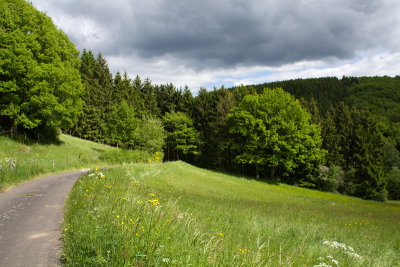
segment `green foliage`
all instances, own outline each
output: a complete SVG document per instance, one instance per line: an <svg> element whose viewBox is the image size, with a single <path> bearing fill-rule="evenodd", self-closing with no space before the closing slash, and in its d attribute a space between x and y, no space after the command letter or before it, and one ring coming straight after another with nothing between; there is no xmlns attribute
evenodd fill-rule
<svg viewBox="0 0 400 267"><path fill-rule="evenodd" d="M400 170L399 168L395 166L387 173L387 183L388 199L395 200L400 200Z"/></svg>
<svg viewBox="0 0 400 267"><path fill-rule="evenodd" d="M374 120L370 118L368 113L364 112L355 112L354 124L355 124L351 155L351 161L356 170L356 179L355 177L356 190L355 195L366 199L371 199L385 201L387 196L387 192L385 188L384 176L382 160L383 156L382 152L383 142L381 133L380 133Z"/></svg>
<svg viewBox="0 0 400 267"><path fill-rule="evenodd" d="M317 188L324 191L335 192L337 188L339 180L338 173L336 169L331 169L326 166L324 166L320 165L318 169L318 175L315 182Z"/></svg>
<svg viewBox="0 0 400 267"><path fill-rule="evenodd" d="M99 156L99 159L108 162L115 164L117 163L121 164L122 163L133 163L146 162L150 159L154 158L155 156L147 151L137 150L130 150L121 149L117 150L110 150L103 153ZM161 161L163 156L161 154Z"/></svg>
<svg viewBox="0 0 400 267"><path fill-rule="evenodd" d="M180 112L173 112L169 113L166 113L163 119L165 129L167 133L166 144L167 160L177 160L182 159L186 157L198 155L198 147L196 139L198 134L194 128L192 120L184 113Z"/></svg>
<svg viewBox="0 0 400 267"><path fill-rule="evenodd" d="M128 105L124 100L120 105L112 107L112 111L108 115L104 127L104 131L108 139L108 143L112 144L116 144L121 147L128 148L134 148L135 132L138 125L138 120L135 116L135 113L132 107L128 106Z"/></svg>
<svg viewBox="0 0 400 267"><path fill-rule="evenodd" d="M335 166L342 166L349 174L345 176L344 185L340 186L339 190L348 194L357 196L368 199L384 200L386 194L385 185L383 179L384 175L383 168L383 139L376 122L368 112L351 109L343 103L340 103L337 108L331 107L327 113L326 118L323 123L323 147L328 151L327 160L328 165Z"/></svg>
<svg viewBox="0 0 400 267"><path fill-rule="evenodd" d="M161 152L165 143L166 133L164 129L163 124L161 120L157 118L148 116L149 117L143 117L135 131L134 138L135 148L141 150L147 151L150 153Z"/></svg>
<svg viewBox="0 0 400 267"><path fill-rule="evenodd" d="M2 127L6 128L16 126L32 136L37 137L38 132L42 137L54 138L58 128L68 128L73 125L82 108L82 102L80 98L82 91L82 87L79 72L79 53L64 33L56 28L51 19L44 14L38 11L29 3L23 0L10 1L5 0L0 3L0 65L0 122Z"/></svg>
<svg viewBox="0 0 400 267"><path fill-rule="evenodd" d="M317 125L310 123L310 115L302 109L299 102L292 96L279 88L273 90L266 88L261 96L257 94L245 96L236 109L235 107L227 117L227 124L229 129L230 137L229 144L231 149L236 156L236 161L241 164L249 164L255 167L256 176L258 176L259 167L265 168L270 170L270 179L274 180L276 175L287 182L301 184L311 186L316 186L311 178L316 167L323 161L324 151L320 149L322 141L320 135L320 129Z"/></svg>
<svg viewBox="0 0 400 267"><path fill-rule="evenodd" d="M84 87L84 93L82 97L84 102L83 111L72 131L74 135L87 139L95 141L103 141L105 138L102 126L106 119L106 114L111 111L111 105L113 90L112 77L106 61L100 53L96 59L91 51L84 50L81 55L81 61L80 72Z"/></svg>

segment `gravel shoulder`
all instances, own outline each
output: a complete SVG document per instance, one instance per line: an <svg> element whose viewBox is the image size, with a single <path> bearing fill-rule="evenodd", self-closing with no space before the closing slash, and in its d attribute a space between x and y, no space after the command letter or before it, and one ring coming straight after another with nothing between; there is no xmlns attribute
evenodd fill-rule
<svg viewBox="0 0 400 267"><path fill-rule="evenodd" d="M83 172L78 171L48 176L36 179L17 186L4 192L0 193L0 266L60 266L61 236L61 224L64 210L64 202L69 192L76 181Z"/></svg>

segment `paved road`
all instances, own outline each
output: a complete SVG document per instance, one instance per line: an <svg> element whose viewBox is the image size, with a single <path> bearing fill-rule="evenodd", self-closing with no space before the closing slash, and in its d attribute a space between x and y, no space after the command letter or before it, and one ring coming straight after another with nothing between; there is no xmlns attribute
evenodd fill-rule
<svg viewBox="0 0 400 267"><path fill-rule="evenodd" d="M64 201L71 188L82 173L78 171L68 173L44 177L20 185L0 194L0 267L13 266L60 266L59 260L61 244L61 224L63 216Z"/></svg>

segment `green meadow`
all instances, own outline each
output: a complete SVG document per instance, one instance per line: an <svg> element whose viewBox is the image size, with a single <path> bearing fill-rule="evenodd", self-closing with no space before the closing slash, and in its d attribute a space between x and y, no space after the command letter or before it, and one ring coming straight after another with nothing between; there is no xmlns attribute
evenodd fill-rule
<svg viewBox="0 0 400 267"><path fill-rule="evenodd" d="M63 260L66 266L274 266L400 266L400 206L398 202L382 203L284 185L272 185L259 181L241 178L197 168L182 162L134 164L107 170L92 170L78 180L68 198L63 226Z"/></svg>
<svg viewBox="0 0 400 267"><path fill-rule="evenodd" d="M0 136L0 191L4 190L9 187L31 179L40 175L54 173L58 173L63 171L74 170L95 166L103 166L128 162L138 162L141 160L145 160L151 157L147 152L135 151L125 151L112 147L66 135L60 134L58 143L46 144L37 143L17 136L18 140L12 139L8 137Z"/></svg>

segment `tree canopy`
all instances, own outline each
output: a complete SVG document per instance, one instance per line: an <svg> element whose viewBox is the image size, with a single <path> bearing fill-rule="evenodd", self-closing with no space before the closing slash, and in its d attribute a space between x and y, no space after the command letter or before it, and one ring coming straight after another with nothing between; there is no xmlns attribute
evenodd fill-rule
<svg viewBox="0 0 400 267"><path fill-rule="evenodd" d="M266 88L262 94L256 94L245 96L238 106L231 111L227 118L230 136L229 144L231 149L235 155L236 162L242 164L249 164L254 166L257 178L259 175L259 169L262 168L270 171L270 178L274 179L276 174L282 179L292 183L309 183L309 186L313 186L311 179L306 179L322 161L324 156L324 151L320 148L322 141L320 134L320 129L318 125L310 123L310 116L307 112L303 110L299 102L291 95L280 88L272 89ZM301 179L296 173L302 173Z"/></svg>
<svg viewBox="0 0 400 267"><path fill-rule="evenodd" d="M62 31L57 29L49 17L35 9L31 4L24 0L2 0L0 5L0 122L2 127L17 127L32 135L40 134L53 138L59 128L69 128L75 123L75 119L82 109L82 101L80 97L82 92L82 86L79 71L80 63L79 54L74 45Z"/></svg>

